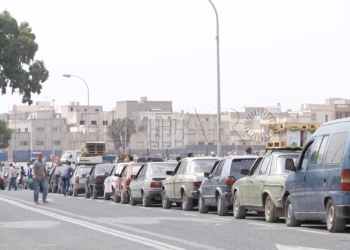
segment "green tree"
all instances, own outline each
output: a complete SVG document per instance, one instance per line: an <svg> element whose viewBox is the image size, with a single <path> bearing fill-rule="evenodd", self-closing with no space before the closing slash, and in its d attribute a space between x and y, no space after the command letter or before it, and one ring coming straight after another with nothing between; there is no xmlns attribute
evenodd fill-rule
<svg viewBox="0 0 350 250"><path fill-rule="evenodd" d="M123 118L125 119L120 120L121 126L119 126L119 134L123 137L124 147L125 148L129 145L131 136L136 133L136 126L133 119L128 117ZM126 146L125 144L126 141Z"/></svg>
<svg viewBox="0 0 350 250"><path fill-rule="evenodd" d="M114 147L116 150L120 148L121 144L120 133L119 135L120 128L119 130L120 122L118 118L118 120L114 119L113 119L111 124L107 126L107 133L108 135L112 140L114 144Z"/></svg>
<svg viewBox="0 0 350 250"><path fill-rule="evenodd" d="M33 93L41 94L42 84L49 78L49 72L45 67L43 61L34 61L34 57L38 49L38 45L35 41L35 35L27 22L23 22L18 26L17 20L13 18L8 11L3 11L0 15L0 86L2 95L6 94L6 88L11 87L13 93L18 91L22 96L22 103L32 104L31 95Z"/></svg>
<svg viewBox="0 0 350 250"><path fill-rule="evenodd" d="M11 138L12 130L8 128L7 129L6 122L4 120L0 120L0 149L4 149L8 147L9 147L10 142Z"/></svg>

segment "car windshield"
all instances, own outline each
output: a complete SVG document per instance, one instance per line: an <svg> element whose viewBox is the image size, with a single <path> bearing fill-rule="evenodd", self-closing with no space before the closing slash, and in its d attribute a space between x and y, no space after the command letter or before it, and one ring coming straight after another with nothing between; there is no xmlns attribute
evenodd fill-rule
<svg viewBox="0 0 350 250"><path fill-rule="evenodd" d="M286 170L285 167L286 158L287 159L293 159L295 166L299 155L295 154L297 155L282 155L278 156L277 160L276 169L276 173L279 174L286 174L290 172L290 170Z"/></svg>
<svg viewBox="0 0 350 250"><path fill-rule="evenodd" d="M109 174L111 171L114 165L98 165L97 167L96 165L95 175L105 175L107 173Z"/></svg>
<svg viewBox="0 0 350 250"><path fill-rule="evenodd" d="M230 175L236 174L240 174L242 169L245 169L250 170L253 164L256 159L257 158L246 158L244 159L233 159L232 163L231 164Z"/></svg>
<svg viewBox="0 0 350 250"><path fill-rule="evenodd" d="M218 159L212 158L214 159L197 159L192 161L191 164L191 173L199 173L210 172L212 168L217 160Z"/></svg>
<svg viewBox="0 0 350 250"><path fill-rule="evenodd" d="M132 169L132 174L130 175L136 175L141 167L142 166L133 166Z"/></svg>
<svg viewBox="0 0 350 250"><path fill-rule="evenodd" d="M90 173L92 166L90 167L83 167L78 170L78 176L81 177L82 177L82 175Z"/></svg>
<svg viewBox="0 0 350 250"><path fill-rule="evenodd" d="M166 176L166 171L174 171L175 168L177 164L177 162L173 162L175 163L166 163L162 164L152 163L149 169L149 175L152 176Z"/></svg>

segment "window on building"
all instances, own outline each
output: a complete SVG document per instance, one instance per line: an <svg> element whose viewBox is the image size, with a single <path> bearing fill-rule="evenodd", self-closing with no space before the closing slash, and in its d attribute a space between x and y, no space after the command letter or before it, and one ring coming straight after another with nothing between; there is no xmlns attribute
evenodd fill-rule
<svg viewBox="0 0 350 250"><path fill-rule="evenodd" d="M208 132L209 135L214 135L214 129L209 129Z"/></svg>
<svg viewBox="0 0 350 250"><path fill-rule="evenodd" d="M59 146L60 145L60 141L58 140L54 140L54 145Z"/></svg>
<svg viewBox="0 0 350 250"><path fill-rule="evenodd" d="M53 132L60 132L60 128L58 127L54 127L53 130Z"/></svg>
<svg viewBox="0 0 350 250"><path fill-rule="evenodd" d="M97 123L97 122L93 120L92 122L91 120L91 125L96 125Z"/></svg>
<svg viewBox="0 0 350 250"><path fill-rule="evenodd" d="M23 146L27 146L28 145L28 141L20 141L20 145Z"/></svg>
<svg viewBox="0 0 350 250"><path fill-rule="evenodd" d="M44 132L46 130L44 128L40 127L38 128L36 128L36 132Z"/></svg>
<svg viewBox="0 0 350 250"><path fill-rule="evenodd" d="M70 111L72 112L73 111L73 107L70 107Z"/></svg>
<svg viewBox="0 0 350 250"><path fill-rule="evenodd" d="M171 119L171 116L168 116L168 121L172 120Z"/></svg>
<svg viewBox="0 0 350 250"><path fill-rule="evenodd" d="M336 113L336 119L341 119L342 118L342 114L340 113Z"/></svg>
<svg viewBox="0 0 350 250"><path fill-rule="evenodd" d="M200 135L203 135L204 133L202 129L200 129L196 132Z"/></svg>
<svg viewBox="0 0 350 250"><path fill-rule="evenodd" d="M85 113L87 110L88 109L84 109Z"/></svg>
<svg viewBox="0 0 350 250"><path fill-rule="evenodd" d="M103 121L103 125L108 125L108 121Z"/></svg>
<svg viewBox="0 0 350 250"><path fill-rule="evenodd" d="M170 129L163 129L163 134L168 135L170 135Z"/></svg>
<svg viewBox="0 0 350 250"><path fill-rule="evenodd" d="M208 145L214 145L214 142L208 142Z"/></svg>
<svg viewBox="0 0 350 250"><path fill-rule="evenodd" d="M137 148L143 148L144 143L142 142L137 142L136 144Z"/></svg>
<svg viewBox="0 0 350 250"><path fill-rule="evenodd" d="M95 109L95 112L98 112L99 110L100 109Z"/></svg>
<svg viewBox="0 0 350 250"><path fill-rule="evenodd" d="M199 141L198 144L199 145L204 145L204 142L203 141Z"/></svg>
<svg viewBox="0 0 350 250"><path fill-rule="evenodd" d="M328 115L325 115L325 122L328 122Z"/></svg>
<svg viewBox="0 0 350 250"><path fill-rule="evenodd" d="M170 147L170 142L164 142L163 145L163 147L168 148L166 147Z"/></svg>
<svg viewBox="0 0 350 250"><path fill-rule="evenodd" d="M39 146L43 146L44 145L44 141L36 141L36 145Z"/></svg>
<svg viewBox="0 0 350 250"><path fill-rule="evenodd" d="M80 123L78 124L83 125L85 124L85 121L84 120L80 120Z"/></svg>
<svg viewBox="0 0 350 250"><path fill-rule="evenodd" d="M25 132L28 132L28 128L25 128Z"/></svg>
<svg viewBox="0 0 350 250"><path fill-rule="evenodd" d="M349 117L349 113L347 112L346 112L344 117L346 118Z"/></svg>
<svg viewBox="0 0 350 250"><path fill-rule="evenodd" d="M311 120L316 120L317 118L316 119L316 114L312 114L311 116Z"/></svg>
<svg viewBox="0 0 350 250"><path fill-rule="evenodd" d="M188 129L188 134L193 135L195 134L195 130L193 129Z"/></svg>

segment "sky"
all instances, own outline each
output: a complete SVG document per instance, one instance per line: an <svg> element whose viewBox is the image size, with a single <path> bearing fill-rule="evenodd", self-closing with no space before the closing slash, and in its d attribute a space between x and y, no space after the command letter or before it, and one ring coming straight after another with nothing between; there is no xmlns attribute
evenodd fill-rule
<svg viewBox="0 0 350 250"><path fill-rule="evenodd" d="M55 100L55 106L67 105L71 102L87 103L87 88L79 78L63 78L62 74L72 74L82 77L88 84L90 91L90 105L103 105L104 110L112 110L117 101L138 100L144 96L153 101L173 101L173 111L196 109L200 112L215 112L217 105L217 71L216 22L214 10L208 0L59 0L0 0L0 11L8 10L19 23L25 21L31 25L39 47L35 59L43 60L50 73L49 79L44 83L41 95L32 95L33 101ZM243 107L274 106L281 102L282 110L290 109L299 110L301 103L323 103L329 97L348 98L350 74L350 0L296 0L292 1L270 0L212 0L219 14L221 111ZM20 96L8 89L7 94L0 96L0 113L9 111L14 104L22 105Z"/></svg>

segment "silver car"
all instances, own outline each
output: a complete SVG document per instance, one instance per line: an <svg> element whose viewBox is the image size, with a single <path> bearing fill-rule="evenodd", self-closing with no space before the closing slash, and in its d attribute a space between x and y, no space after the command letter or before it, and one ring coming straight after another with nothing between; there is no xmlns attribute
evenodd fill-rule
<svg viewBox="0 0 350 250"><path fill-rule="evenodd" d="M85 183L86 179L85 175L90 173L91 169L95 166L93 165L80 165L76 167L71 178L70 179L70 184L69 188L68 195L78 196L78 194L84 194L85 192Z"/></svg>
<svg viewBox="0 0 350 250"><path fill-rule="evenodd" d="M105 179L104 184L104 198L105 200L109 200L111 196L113 196L115 188L116 181L118 177L117 176L122 170L125 165L127 165L127 163L118 163L112 170L109 176Z"/></svg>
<svg viewBox="0 0 350 250"><path fill-rule="evenodd" d="M161 203L162 181L167 178L166 171L174 171L174 170L178 162L151 162L143 165L136 176L134 180L131 181L130 186L130 204L135 206L138 202L142 202L143 206L146 207L150 206L151 202Z"/></svg>

